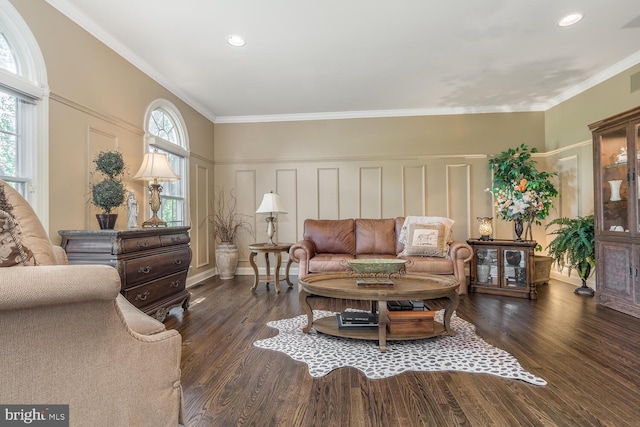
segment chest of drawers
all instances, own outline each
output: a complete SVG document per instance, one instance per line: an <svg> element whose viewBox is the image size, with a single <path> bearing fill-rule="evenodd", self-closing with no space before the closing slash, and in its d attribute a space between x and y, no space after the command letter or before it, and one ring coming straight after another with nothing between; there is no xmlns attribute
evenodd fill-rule
<svg viewBox="0 0 640 427"><path fill-rule="evenodd" d="M113 266L118 270L121 280L121 293L133 304L142 311L163 322L171 307L181 306L187 310L189 303L190 295L186 288L186 280L191 259L190 238L188 233L190 226L177 227L111 230L64 230L58 231L62 238L61 246L65 249L70 264L104 264Z"/></svg>

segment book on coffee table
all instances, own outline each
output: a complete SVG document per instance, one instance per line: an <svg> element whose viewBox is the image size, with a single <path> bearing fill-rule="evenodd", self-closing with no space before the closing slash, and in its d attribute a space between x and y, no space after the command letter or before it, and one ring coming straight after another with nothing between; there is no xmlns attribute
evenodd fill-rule
<svg viewBox="0 0 640 427"><path fill-rule="evenodd" d="M338 328L365 328L369 327L374 328L378 327L378 318L377 314L373 313L359 312L344 312L342 313L337 313L336 316L338 324Z"/></svg>

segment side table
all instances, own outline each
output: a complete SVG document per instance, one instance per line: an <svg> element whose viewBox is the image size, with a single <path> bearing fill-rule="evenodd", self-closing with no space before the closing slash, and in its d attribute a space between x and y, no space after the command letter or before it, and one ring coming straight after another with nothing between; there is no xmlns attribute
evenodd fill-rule
<svg viewBox="0 0 640 427"><path fill-rule="evenodd" d="M255 282L251 289L254 293L261 280L266 283L267 289L270 282L274 283L277 294L280 292L279 283L282 280L279 275L282 262L282 252L288 252L293 243L280 243L273 245L266 243L255 243L248 246L251 252L249 260L255 275ZM260 277L255 260L258 253L264 253L266 264L266 276ZM271 277L270 270L270 264L269 253L275 253L276 255L277 262L275 270L275 275ZM292 262L291 258L289 258L286 268L285 280L290 288L294 285L290 282L289 273Z"/></svg>

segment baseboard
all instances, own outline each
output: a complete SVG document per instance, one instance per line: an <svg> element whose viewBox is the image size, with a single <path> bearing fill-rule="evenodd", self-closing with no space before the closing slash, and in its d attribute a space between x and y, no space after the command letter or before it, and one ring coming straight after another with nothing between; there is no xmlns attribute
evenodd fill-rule
<svg viewBox="0 0 640 427"><path fill-rule="evenodd" d="M217 274L217 270L215 269L209 269L205 271L188 277L186 283L186 287L188 288L208 278L212 277Z"/></svg>

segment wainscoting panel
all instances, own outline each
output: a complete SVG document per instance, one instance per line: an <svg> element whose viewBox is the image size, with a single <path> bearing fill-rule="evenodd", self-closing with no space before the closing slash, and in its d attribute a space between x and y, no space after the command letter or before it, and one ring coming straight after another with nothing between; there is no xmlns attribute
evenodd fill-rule
<svg viewBox="0 0 640 427"><path fill-rule="evenodd" d="M317 168L317 218L322 219L340 219L340 178L339 168Z"/></svg>
<svg viewBox="0 0 640 427"><path fill-rule="evenodd" d="M210 264L210 243L212 240L210 237L210 222L208 216L211 201L209 198L210 191L209 184L209 169L197 163L195 178L195 193L196 197L195 206L195 218L193 218L192 229L195 228L195 234L192 230L192 247L196 247L195 254L196 268L204 267Z"/></svg>
<svg viewBox="0 0 640 427"><path fill-rule="evenodd" d="M425 215L426 211L426 165L420 165L418 166L403 166L402 186L403 200L403 216L407 216L411 215L420 216Z"/></svg>
<svg viewBox="0 0 640 427"><path fill-rule="evenodd" d="M256 221L253 225L253 229L255 234L255 239L245 229L238 232L236 244L239 250L239 261L248 261L248 252L247 245L256 241L266 242L266 227L263 215L256 215L255 213L262 198L262 194L257 195L256 184L256 170L251 169L247 170L235 170L235 185L233 189L237 201L236 212L241 215L250 223L253 216Z"/></svg>
<svg viewBox="0 0 640 427"><path fill-rule="evenodd" d="M559 194L558 207L558 213L560 217L568 217L573 218L579 216L579 205L580 207L578 178L579 174L578 161L578 156L574 155L559 159L559 169L558 171L560 184L558 190Z"/></svg>
<svg viewBox="0 0 640 427"><path fill-rule="evenodd" d="M453 234L454 240L459 240L464 241L471 235L470 216L470 165L466 164L460 164L458 165L447 165L446 172L447 217L456 221Z"/></svg>
<svg viewBox="0 0 640 427"><path fill-rule="evenodd" d="M297 169L276 169L276 190L285 209L289 213L277 215L277 232L276 236L278 242L284 242L293 243L298 240L297 235Z"/></svg>
<svg viewBox="0 0 640 427"><path fill-rule="evenodd" d="M359 177L359 218L382 218L382 167L361 167Z"/></svg>

